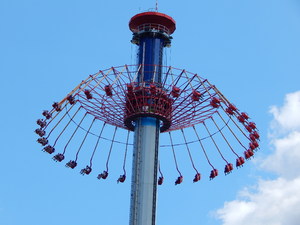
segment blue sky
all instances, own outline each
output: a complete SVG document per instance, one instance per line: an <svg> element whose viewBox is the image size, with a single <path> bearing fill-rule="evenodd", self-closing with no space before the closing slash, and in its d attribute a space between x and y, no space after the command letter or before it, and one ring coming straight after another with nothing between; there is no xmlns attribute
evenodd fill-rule
<svg viewBox="0 0 300 225"><path fill-rule="evenodd" d="M160 187L158 193L157 224L189 225L250 224L282 224L295 225L300 215L288 213L300 208L298 160L300 156L298 147L300 126L299 116L300 48L300 3L296 0L257 0L247 1L229 0L207 1L181 1L159 0L159 10L173 17L178 23L171 49L167 50L166 61L168 65L197 73L217 86L227 98L249 114L258 125L261 135L261 149L254 160L250 161L240 170L212 181L205 179L196 184L187 182L175 187L171 181ZM128 28L129 19L135 14L155 7L155 1L138 0L120 1L74 1L0 0L0 7L0 63L2 106L0 114L1 139L0 158L1 179L0 192L0 225L62 225L103 224L107 225L128 224L129 214L130 181L117 185L114 178L103 182L96 179L94 174L83 176L54 162L49 155L41 152L34 133L36 119L40 118L42 110L50 108L53 102L61 99L83 79L99 70L115 66L134 63L135 47L130 44L131 34ZM279 190L280 199L266 190ZM283 211L280 205L282 199L287 200ZM273 212L264 203L274 206ZM258 213L265 210L265 216ZM115 176L119 176L119 171L115 171ZM258 215L256 221L252 216ZM294 197L289 198L292 192Z"/></svg>

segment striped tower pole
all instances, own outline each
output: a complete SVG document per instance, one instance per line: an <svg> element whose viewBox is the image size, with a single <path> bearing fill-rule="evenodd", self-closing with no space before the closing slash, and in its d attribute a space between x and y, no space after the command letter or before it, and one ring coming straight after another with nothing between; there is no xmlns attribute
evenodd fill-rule
<svg viewBox="0 0 300 225"><path fill-rule="evenodd" d="M159 147L160 119L155 117L141 116L134 120L134 143L133 158L132 175L131 194L130 217L130 225L155 225L156 206L157 184L158 155ZM163 57L163 48L169 46L171 42L171 35L175 30L175 21L167 15L156 12L146 12L138 14L131 18L129 25L130 29L133 33L132 43L138 45L138 57L140 68L137 80L138 86L145 86L152 82L158 85L161 83L161 73Z"/></svg>

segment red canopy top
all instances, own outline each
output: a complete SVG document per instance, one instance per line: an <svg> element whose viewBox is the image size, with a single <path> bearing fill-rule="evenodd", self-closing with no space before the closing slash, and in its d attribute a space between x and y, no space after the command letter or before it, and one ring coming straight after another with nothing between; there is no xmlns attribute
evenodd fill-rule
<svg viewBox="0 0 300 225"><path fill-rule="evenodd" d="M145 12L136 15L132 17L129 23L130 30L134 32L134 31L138 30L138 27L144 24L158 24L164 26L169 30L169 34L171 34L175 31L176 27L176 23L174 19L171 17L165 14L157 12Z"/></svg>

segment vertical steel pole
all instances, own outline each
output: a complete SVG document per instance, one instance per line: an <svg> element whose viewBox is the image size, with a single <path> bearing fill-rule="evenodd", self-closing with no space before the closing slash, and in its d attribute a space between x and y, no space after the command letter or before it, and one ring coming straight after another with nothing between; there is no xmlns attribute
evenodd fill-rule
<svg viewBox="0 0 300 225"><path fill-rule="evenodd" d="M131 199L130 214L130 225L155 225L156 207L158 158L159 144L160 120L153 117L140 117L135 120L134 137L133 162L132 169ZM129 25L131 30L134 32L132 42L139 46L138 55L139 64L142 64L137 81L140 86L149 85L150 82L155 82L156 85L160 86L161 81L163 54L163 48L170 44L171 37L166 33L162 33L166 30L164 23L170 23L175 26L175 21L164 14L153 12L139 14L132 18ZM162 24L159 23L163 20Z"/></svg>
<svg viewBox="0 0 300 225"><path fill-rule="evenodd" d="M160 122L158 119L150 117L140 117L135 122L135 128L132 174L131 204L130 225L155 225L156 200L157 178L158 156L159 144ZM139 64L143 64L142 70L139 74L138 81L142 86L146 82L154 81L160 84L161 80L161 73L159 67L154 65L162 65L163 39L148 37L140 39L139 52Z"/></svg>
<svg viewBox="0 0 300 225"><path fill-rule="evenodd" d="M154 118L139 118L136 122L134 142L132 177L131 205L130 225L155 225L156 197L157 164L158 157L159 127L159 121Z"/></svg>

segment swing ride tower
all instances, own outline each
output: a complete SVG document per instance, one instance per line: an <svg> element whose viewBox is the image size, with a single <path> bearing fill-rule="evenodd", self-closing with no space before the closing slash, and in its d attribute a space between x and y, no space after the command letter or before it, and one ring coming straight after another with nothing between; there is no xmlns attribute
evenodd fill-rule
<svg viewBox="0 0 300 225"><path fill-rule="evenodd" d="M183 173L187 173L191 168L194 172L191 181L195 183L201 180L202 175L207 173L210 180L215 179L219 174L218 166L222 165L225 175L231 174L234 169L233 160L236 168L242 167L246 160L251 159L259 148L259 134L256 125L247 113L241 111L233 104L213 85L206 79L199 75L186 70L163 65L163 49L171 45L172 35L176 28L176 23L170 16L157 12L144 12L133 16L129 22L129 27L133 34L131 42L138 46L138 64L113 67L99 71L90 75L73 89L61 100L53 104L51 110L44 110L41 114L45 117L37 120L38 127L34 132L39 136L37 142L43 146L42 150L51 155L55 153L53 157L54 161L61 162L70 157L65 166L73 170L84 162L88 164L79 171L83 175L88 175L99 170L99 166L106 168L96 176L102 182L115 174L110 172L112 151L117 148L115 156L120 157L124 149L123 171L116 183L124 183L126 179L126 162L128 149L133 146L130 213L130 225L155 225L157 187L165 182L162 170L172 164L176 175L175 185L183 184ZM173 164L165 157L161 157L162 153L172 155ZM185 165L180 165L183 160ZM159 153L159 149L165 149Z"/></svg>
<svg viewBox="0 0 300 225"><path fill-rule="evenodd" d="M156 199L158 161L159 141L159 137L161 126L161 121L159 117L154 114L141 114L136 116L129 122L134 123L134 140L131 189L131 198L130 225L155 225ZM143 89L151 86L153 88L161 88L162 76L163 48L169 46L171 42L171 35L175 29L175 21L170 17L164 14L156 12L147 12L138 14L131 18L129 25L130 29L133 33L132 43L138 45L138 64L143 66L138 74L136 87ZM151 102L150 105L141 107L151 107ZM167 124L167 118L164 118ZM148 100L153 102L153 99Z"/></svg>

